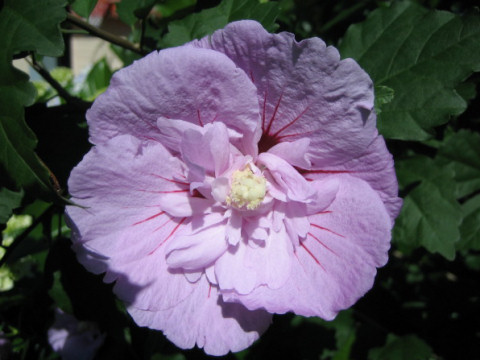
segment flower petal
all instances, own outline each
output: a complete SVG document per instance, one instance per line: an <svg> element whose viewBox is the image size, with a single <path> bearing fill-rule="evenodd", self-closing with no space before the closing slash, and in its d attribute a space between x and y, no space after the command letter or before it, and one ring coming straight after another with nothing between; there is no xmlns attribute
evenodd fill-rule
<svg viewBox="0 0 480 360"><path fill-rule="evenodd" d="M277 289L272 289L266 286L260 286L247 295L227 291L223 296L226 301L240 302L250 309L263 308L270 312L281 313L292 311L299 315L318 316L328 320L333 319L338 312L352 305L372 287L377 267L383 266L387 260L387 254L390 244L390 236L391 222L387 212L378 194L365 182L344 174L340 179L340 186L335 200L325 213L310 216L311 227L307 238L296 248L289 279L283 286Z"/></svg>
<svg viewBox="0 0 480 360"><path fill-rule="evenodd" d="M115 73L106 92L98 97L87 114L87 118L90 130L90 141L96 145L118 135L127 133L142 138L160 139L156 121L159 117L183 120L200 126L215 121L221 122L244 135L243 139L237 144L239 148L253 154L258 140L259 111L255 88L246 74L240 69L225 55L211 50L195 48L191 46L183 46L152 53L131 65Z"/></svg>
<svg viewBox="0 0 480 360"><path fill-rule="evenodd" d="M230 154L230 143L227 128L224 124L220 123L206 124L204 134L198 131L190 129L185 131L183 134L180 147L182 158L187 164L193 164L202 168L213 175L218 176L227 170L229 166Z"/></svg>
<svg viewBox="0 0 480 360"><path fill-rule="evenodd" d="M334 47L327 47L321 39L313 38L297 42L291 33L270 34L256 21L239 21L230 24L208 37L193 43L195 46L214 49L225 54L249 75L257 88L258 99L262 112L262 127L264 135L259 144L261 151L265 151L280 142L306 138L311 140L308 150L308 156L312 163L312 168L317 169L341 163L348 159L356 157L376 137L376 119L373 113L374 98L372 81L356 62L351 59L340 60L340 55Z"/></svg>
<svg viewBox="0 0 480 360"><path fill-rule="evenodd" d="M240 242L236 251L227 251L219 258L215 264L215 273L218 280L219 287L222 292L234 292L242 294L248 294L257 287L263 285L273 288L278 288L285 284L290 275L290 271L293 254L293 247L289 238L283 229L279 233L271 231L269 238L253 247L250 246L244 242Z"/></svg>
<svg viewBox="0 0 480 360"><path fill-rule="evenodd" d="M197 230L193 230L192 224L195 224L195 219L187 226L182 230L182 234L177 235L166 247L166 251L167 255L166 260L168 265L172 268L182 268L186 270L202 270L210 265L227 250L228 246L226 238L226 222L223 217L216 214L212 214L209 216L202 216L202 227Z"/></svg>
<svg viewBox="0 0 480 360"><path fill-rule="evenodd" d="M362 179L368 182L372 188L378 192L384 203L393 221L398 215L402 205L402 200L398 196L398 184L395 173L393 158L389 152L382 136L377 136L373 142L363 151L361 155L339 165L329 167L326 171L307 171L305 175L309 178L314 179L325 179L334 177L339 173L347 173L351 175Z"/></svg>
<svg viewBox="0 0 480 360"><path fill-rule="evenodd" d="M277 185L285 192L289 199L294 201L309 202L314 195L314 189L310 186L309 182L292 167L289 163L275 155L270 153L262 153L258 156L257 165L261 164L265 165L269 172L273 177Z"/></svg>
<svg viewBox="0 0 480 360"><path fill-rule="evenodd" d="M106 271L105 282L117 281L114 290L122 300L132 303L143 309L155 309L168 308L185 298L192 290L183 286L184 276L182 272L170 273L165 262L164 244L184 225L185 219L170 217L159 205L162 194L147 189L158 189L162 191L174 191L187 185L171 180L181 171L183 165L162 146L154 141L141 141L131 136L123 135L114 138L105 143L93 147L78 166L74 169L69 180L69 190L72 195L72 201L82 206L68 206L66 211L69 223L73 231L74 248L83 264L90 270L96 273Z"/></svg>
<svg viewBox="0 0 480 360"><path fill-rule="evenodd" d="M131 306L127 309L139 326L144 326L163 331L167 338L182 349L189 349L196 345L201 348L208 354L217 356L224 355L230 351L234 352L243 350L252 344L267 328L271 322L271 315L263 310L249 311L240 304L226 303L219 297L216 288L209 285L204 276L197 284L187 284L195 288L194 292L184 301L179 303L171 309L163 311L143 311Z"/></svg>
<svg viewBox="0 0 480 360"><path fill-rule="evenodd" d="M310 169L311 165L308 154L308 150L310 143L310 138L303 138L289 142L281 142L271 148L268 152L273 154L281 158L286 161L293 166L299 167L303 169Z"/></svg>

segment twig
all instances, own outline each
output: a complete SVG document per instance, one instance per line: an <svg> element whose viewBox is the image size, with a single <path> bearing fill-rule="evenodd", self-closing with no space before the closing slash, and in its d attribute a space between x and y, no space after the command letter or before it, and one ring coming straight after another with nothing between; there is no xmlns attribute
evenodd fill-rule
<svg viewBox="0 0 480 360"><path fill-rule="evenodd" d="M30 64L49 84L53 88L57 91L58 95L64 99L68 103L75 106L80 108L83 110L88 108L91 104L83 100L71 95L64 89L62 85L55 80L46 69L45 69L37 62L35 58L32 53L32 63Z"/></svg>
<svg viewBox="0 0 480 360"><path fill-rule="evenodd" d="M123 38L110 33L96 27L90 24L82 19L75 16L71 14L67 13L67 20L73 24L85 30L89 33L100 38L141 55L147 54L139 48L138 45L134 44L127 40Z"/></svg>
<svg viewBox="0 0 480 360"><path fill-rule="evenodd" d="M6 250L5 254L0 260L0 268L6 263L12 252L22 241L26 239L31 232L46 218L51 214L55 206L56 205L50 205L42 214L38 216L26 230L16 237L14 241Z"/></svg>

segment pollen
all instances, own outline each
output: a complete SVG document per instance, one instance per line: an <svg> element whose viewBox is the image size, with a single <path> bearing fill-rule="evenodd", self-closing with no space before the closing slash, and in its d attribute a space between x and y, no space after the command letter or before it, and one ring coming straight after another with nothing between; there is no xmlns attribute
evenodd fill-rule
<svg viewBox="0 0 480 360"><path fill-rule="evenodd" d="M233 173L231 180L231 188L229 196L226 199L227 204L240 208L245 208L249 210L253 210L259 206L263 200L266 194L266 179L262 176L255 175L249 167L247 167L243 170L238 170Z"/></svg>

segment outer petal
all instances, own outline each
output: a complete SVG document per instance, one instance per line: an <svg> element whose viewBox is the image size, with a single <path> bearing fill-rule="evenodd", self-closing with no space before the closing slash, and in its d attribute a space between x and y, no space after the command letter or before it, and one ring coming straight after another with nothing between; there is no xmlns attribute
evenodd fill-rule
<svg viewBox="0 0 480 360"><path fill-rule="evenodd" d="M74 247L82 263L90 270L97 273L106 271L105 281L117 281L114 290L122 300L132 303L143 309L156 309L169 308L186 297L193 289L184 286L184 275L180 272L176 273L169 271L165 262L164 243L170 240L176 231L184 225L185 219L168 217L159 204L162 195L145 190L157 188L161 190L177 189L185 185L165 180L170 178L182 170L182 164L171 157L167 150L154 141L143 142L128 135L123 135L112 139L104 144L94 147L73 171L69 181L69 188L73 201L83 207L67 206L67 216L72 227ZM163 174L161 178L154 176L158 173Z"/></svg>
<svg viewBox="0 0 480 360"><path fill-rule="evenodd" d="M230 351L234 352L242 350L251 345L267 328L271 321L271 315L263 310L249 311L240 304L224 303L219 296L215 287L211 287L204 277L195 285L195 291L185 300L170 310L153 312L140 310L130 306L128 311L139 325L163 331L167 338L183 349L191 348L196 345L204 350L207 354L219 356L224 355Z"/></svg>
<svg viewBox="0 0 480 360"><path fill-rule="evenodd" d="M378 192L386 207L393 221L399 213L402 205L402 201L398 196L398 184L395 173L393 158L389 152L382 136L377 136L375 139L362 154L342 164L329 167L319 171L306 171L305 176L311 179L319 179L335 177L339 173L344 172L367 181L373 189Z"/></svg>
<svg viewBox="0 0 480 360"><path fill-rule="evenodd" d="M390 243L390 235L391 221L379 196L364 181L345 175L341 178L339 190L335 199L326 212L310 216L311 227L307 237L296 250L292 265L291 275L285 285L278 289L271 289L266 286L261 286L245 296L229 292L224 293L224 300L240 302L251 309L264 308L268 311L278 313L292 311L299 315L312 316L319 316L325 319L333 319L338 312L352 305L371 288L376 272L376 268L385 264Z"/></svg>
<svg viewBox="0 0 480 360"><path fill-rule="evenodd" d="M259 23L252 21L240 21L229 24L222 30L218 30L212 36L193 43L197 46L210 48L224 53L249 75L257 88L259 102L262 109L262 127L265 135L260 142L259 146L262 152L281 141L290 141L306 137L311 139L308 154L314 169L340 163L354 157L365 149L375 136L375 117L372 112L374 98L372 81L353 59L340 60L340 55L334 47L326 47L324 42L317 38L308 39L297 43L291 33L269 34Z"/></svg>
<svg viewBox="0 0 480 360"><path fill-rule="evenodd" d="M271 231L269 238L264 241L258 246L253 246L244 242L240 242L236 251L226 251L217 261L215 265L215 273L218 280L219 288L224 292L233 292L243 294L248 294L256 287L264 285L274 289L283 286L289 277L293 255L293 248L292 243L284 230L282 228L280 232Z"/></svg>
<svg viewBox="0 0 480 360"><path fill-rule="evenodd" d="M245 135L238 148L253 154L254 150L260 117L256 90L247 75L222 53L188 46L184 46L152 53L115 74L107 91L99 97L87 113L87 118L90 129L90 141L96 145L120 134L131 134L141 138L150 138L157 139L158 131L155 123L159 117L182 120L201 125L216 121L221 122Z"/></svg>

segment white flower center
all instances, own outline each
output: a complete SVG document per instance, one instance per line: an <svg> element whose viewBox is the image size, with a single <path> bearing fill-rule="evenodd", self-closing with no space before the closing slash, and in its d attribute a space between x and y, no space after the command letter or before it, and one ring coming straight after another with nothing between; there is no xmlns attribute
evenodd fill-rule
<svg viewBox="0 0 480 360"><path fill-rule="evenodd" d="M231 188L229 196L227 196L226 201L228 205L232 205L238 208L246 207L248 210L252 210L258 207L265 197L266 191L266 179L262 176L255 175L249 167L247 167L243 170L237 170L232 174Z"/></svg>

